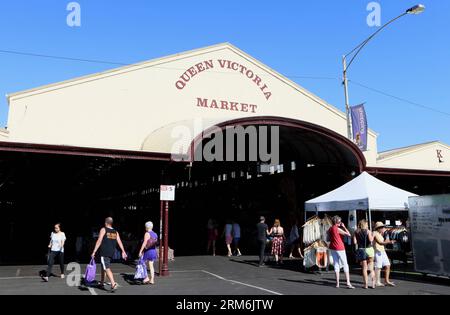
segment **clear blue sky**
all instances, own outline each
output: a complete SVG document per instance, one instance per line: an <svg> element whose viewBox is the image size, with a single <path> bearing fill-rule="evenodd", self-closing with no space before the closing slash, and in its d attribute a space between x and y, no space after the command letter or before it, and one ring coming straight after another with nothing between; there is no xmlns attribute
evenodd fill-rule
<svg viewBox="0 0 450 315"><path fill-rule="evenodd" d="M330 77L335 79L294 78L293 80L340 109L344 109L343 91L340 83L342 54L347 52L376 30L366 24L368 0L340 0L246 1L238 0L216 1L207 0L175 1L133 0L129 1L95 0L79 0L82 10L82 27L70 28L66 23L68 0L17 0L0 2L0 50L12 50L52 55L132 63L223 42L230 42L286 76ZM370 127L379 133L379 149L383 150L433 140L441 140L450 144L450 1L434 0L422 0L428 10L420 16L406 16L394 24L368 45L350 70L350 79L381 91L448 113L448 115L427 110L371 91L354 84L350 85L351 104L366 102ZM109 65L57 60L0 53L0 125L6 125L8 109L5 94L100 71L116 67ZM421 0L382 0L382 22L386 22Z"/></svg>

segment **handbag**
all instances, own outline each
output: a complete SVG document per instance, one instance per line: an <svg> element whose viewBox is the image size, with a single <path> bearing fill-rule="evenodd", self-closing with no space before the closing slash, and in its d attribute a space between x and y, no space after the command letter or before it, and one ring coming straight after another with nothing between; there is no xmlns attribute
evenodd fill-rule
<svg viewBox="0 0 450 315"><path fill-rule="evenodd" d="M145 249L150 249L154 247L155 247L155 244L156 246L158 240L152 237L151 233L150 236L150 237L145 246Z"/></svg>
<svg viewBox="0 0 450 315"><path fill-rule="evenodd" d="M368 259L368 254L367 256L366 249L364 248L359 248L356 250L355 257L358 262L364 261Z"/></svg>
<svg viewBox="0 0 450 315"><path fill-rule="evenodd" d="M87 264L86 271L84 277L85 281L88 283L95 281L96 275L96 265L95 260L93 257L88 265Z"/></svg>
<svg viewBox="0 0 450 315"><path fill-rule="evenodd" d="M135 280L140 280L145 279L148 277L147 268L144 260L142 259L144 258L140 258L140 259L137 265L136 264L136 269L134 277Z"/></svg>
<svg viewBox="0 0 450 315"><path fill-rule="evenodd" d="M355 257L357 262L359 262L367 260L369 258L366 251L366 248L359 248L356 250ZM367 232L363 234L365 234L365 239L364 243L366 243L367 237ZM360 231L359 233L361 233Z"/></svg>

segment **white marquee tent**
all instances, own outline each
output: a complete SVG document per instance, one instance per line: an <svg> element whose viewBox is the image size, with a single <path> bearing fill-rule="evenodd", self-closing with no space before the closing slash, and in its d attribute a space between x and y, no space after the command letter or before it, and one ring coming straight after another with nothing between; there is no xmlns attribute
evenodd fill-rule
<svg viewBox="0 0 450 315"><path fill-rule="evenodd" d="M305 204L305 210L308 212L327 212L338 211L365 210L369 211L369 216L371 211L408 211L408 198L417 195L390 185L374 177L366 172L363 173L351 181L333 191L308 201Z"/></svg>

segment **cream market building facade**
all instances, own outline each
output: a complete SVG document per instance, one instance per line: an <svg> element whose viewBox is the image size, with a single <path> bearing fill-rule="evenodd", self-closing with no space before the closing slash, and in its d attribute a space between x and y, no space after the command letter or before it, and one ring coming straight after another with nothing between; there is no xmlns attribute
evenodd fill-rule
<svg viewBox="0 0 450 315"><path fill-rule="evenodd" d="M7 95L9 110L7 128L0 131L0 204L4 217L1 228L6 239L19 239L19 228L24 217L32 218L40 226L43 242L47 237L47 231L55 221L63 221L73 235L89 240L93 229L97 228L105 215L114 215L120 228L132 234L140 230L143 220L159 221L159 202L158 187L162 182L177 185L177 197L171 216L171 246L180 254L200 254L204 252L203 244L208 218L215 218L221 223L230 220L242 221L243 233L249 235L257 217L262 214L271 219L279 216L286 224L302 217L304 201L333 189L366 171L390 183L419 194L446 193L450 192L450 147L438 141L378 153L376 131L368 131L368 150L363 152L347 137L346 114L229 43L225 43ZM234 126L277 127L279 131L279 162L263 171L262 161L196 161L193 157L208 144L215 132ZM184 235L191 230L201 247L188 249ZM22 261L21 253L14 253L9 257L0 257L1 262ZM180 139L173 133L180 128L185 131ZM132 235L128 243L134 247ZM181 161L173 156L184 157Z"/></svg>

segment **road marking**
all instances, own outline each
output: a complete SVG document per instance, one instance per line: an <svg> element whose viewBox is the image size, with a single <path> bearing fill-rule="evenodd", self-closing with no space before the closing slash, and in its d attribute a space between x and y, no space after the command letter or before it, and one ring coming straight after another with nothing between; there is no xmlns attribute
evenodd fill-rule
<svg viewBox="0 0 450 315"><path fill-rule="evenodd" d="M225 281L245 286L253 288L267 292L276 295L282 295L284 294L274 291L270 290L257 286L256 286L238 281L229 279L227 279L219 275L209 272L205 270L179 270L175 271L170 271L173 273L188 273L201 272L212 276L223 281ZM32 276L24 277L26 276L22 277L8 277L0 278L0 280L10 280L31 279L40 279L40 277ZM98 295L98 294L93 288L89 288L89 292L93 295ZM114 273L114 275L119 275L124 273ZM101 274L96 274L99 275Z"/></svg>
<svg viewBox="0 0 450 315"><path fill-rule="evenodd" d="M0 278L0 280L8 280L23 279L40 279L40 277L35 276L31 276L25 277L25 276L23 277L6 277Z"/></svg>
<svg viewBox="0 0 450 315"><path fill-rule="evenodd" d="M241 282L224 278L224 277L218 275L207 271L205 270L200 270L203 272L212 276L216 277L216 278L221 280L238 284L249 287L261 290L275 295L282 295L284 294L274 291L270 290L257 286Z"/></svg>
<svg viewBox="0 0 450 315"><path fill-rule="evenodd" d="M13 277L0 277L0 280L13 280L18 279L16 280L25 279L41 279L41 277L39 276L17 276ZM70 274L73 276L83 276L84 274L83 275L79 274ZM120 275L123 273L114 273L114 275ZM96 274L96 276L100 276L102 274ZM55 277L56 279L59 277Z"/></svg>
<svg viewBox="0 0 450 315"><path fill-rule="evenodd" d="M97 295L98 295L96 291L92 288L88 288L88 290L91 294L92 295L96 296Z"/></svg>

